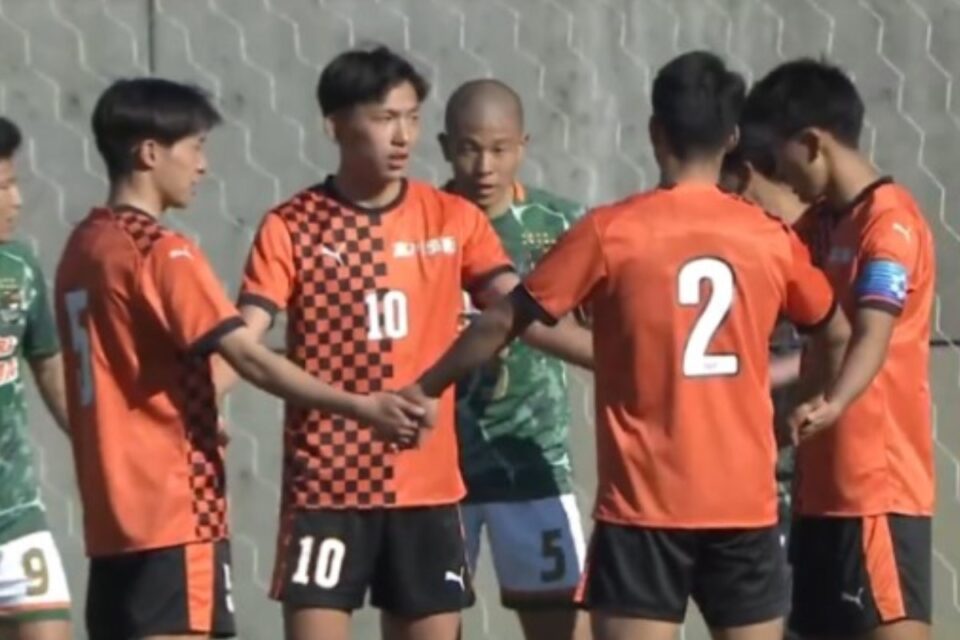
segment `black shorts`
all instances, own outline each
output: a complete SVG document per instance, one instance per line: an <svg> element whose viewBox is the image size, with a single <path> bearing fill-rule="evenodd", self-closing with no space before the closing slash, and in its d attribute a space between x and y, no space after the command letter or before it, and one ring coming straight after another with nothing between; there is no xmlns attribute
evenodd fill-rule
<svg viewBox="0 0 960 640"><path fill-rule="evenodd" d="M403 617L418 617L460 610L473 604L474 597L466 560L462 525L457 504L427 507L367 509L325 509L296 511L284 517L280 533L271 596L292 608L320 608L350 611L362 607L369 587L373 606Z"/></svg>
<svg viewBox="0 0 960 640"><path fill-rule="evenodd" d="M790 545L790 559L793 566L793 604L790 627L803 635L857 635L869 632L882 624L908 619L930 623L932 611L932 530L930 517L891 515L863 517L798 517L793 523Z"/></svg>
<svg viewBox="0 0 960 640"><path fill-rule="evenodd" d="M773 620L786 615L789 601L785 554L777 527L736 530L688 530L633 527L598 522L593 532L584 575L578 597L582 605L590 610L619 616L651 619L679 623L684 619L689 598L693 597L710 628L721 629Z"/></svg>
<svg viewBox="0 0 960 640"><path fill-rule="evenodd" d="M125 640L155 635L206 634L216 638L230 638L236 634L231 587L230 545L227 539L215 542L202 542L179 546L91 558L86 608L86 624L90 640Z"/></svg>

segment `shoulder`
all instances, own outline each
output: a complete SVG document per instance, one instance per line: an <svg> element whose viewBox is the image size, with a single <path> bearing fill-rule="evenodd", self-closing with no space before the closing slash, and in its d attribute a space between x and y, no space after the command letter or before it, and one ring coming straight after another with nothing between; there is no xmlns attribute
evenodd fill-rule
<svg viewBox="0 0 960 640"><path fill-rule="evenodd" d="M313 213L320 209L330 205L334 200L323 192L322 184L300 190L281 202L272 207L265 213L263 221L274 219L287 220L306 213Z"/></svg>
<svg viewBox="0 0 960 640"><path fill-rule="evenodd" d="M580 217L585 211L584 205L540 188L524 186L525 195L523 203L526 203L539 205L545 208L564 215L567 217Z"/></svg>
<svg viewBox="0 0 960 640"><path fill-rule="evenodd" d="M407 197L408 201L433 207L442 212L459 212L482 213L474 204L465 198L452 192L435 186L427 182L411 179L407 182Z"/></svg>
<svg viewBox="0 0 960 640"><path fill-rule="evenodd" d="M37 266L37 260L34 252L29 246L22 242L14 240L6 242L0 243L0 256L12 261L26 264L30 266Z"/></svg>

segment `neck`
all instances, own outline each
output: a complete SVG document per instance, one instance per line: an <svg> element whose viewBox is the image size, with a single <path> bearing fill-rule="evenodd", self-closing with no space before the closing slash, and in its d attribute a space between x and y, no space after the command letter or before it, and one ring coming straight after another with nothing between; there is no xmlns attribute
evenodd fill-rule
<svg viewBox="0 0 960 640"><path fill-rule="evenodd" d="M112 184L106 205L113 209L125 206L138 209L156 218L163 214L165 208L162 199L155 189L151 188L146 185L138 184L136 177L131 177Z"/></svg>
<svg viewBox="0 0 960 640"><path fill-rule="evenodd" d="M777 200L776 205L777 209L776 213L784 223L790 226L794 225L803 215L806 210L806 205L790 191L780 196Z"/></svg>
<svg viewBox="0 0 960 640"><path fill-rule="evenodd" d="M843 208L857 198L867 187L878 179L880 175L870 162L863 157L860 153L852 149L840 148L831 150L829 159L832 177L825 194L828 202L833 208Z"/></svg>
<svg viewBox="0 0 960 640"><path fill-rule="evenodd" d="M491 219L495 219L500 217L507 213L514 202L515 193L512 181L510 186L505 189L490 202L486 204L482 204L478 202L473 202ZM467 199L472 201L469 196L469 190L462 188L455 179L452 184L452 188L453 192Z"/></svg>
<svg viewBox="0 0 960 640"><path fill-rule="evenodd" d="M661 165L661 186L666 186L684 184L702 184L715 185L719 183L722 162L722 158L714 159L683 162L674 158L670 158Z"/></svg>
<svg viewBox="0 0 960 640"><path fill-rule="evenodd" d="M397 179L384 180L370 176L370 172L364 171L351 171L341 165L334 177L334 182L338 191L348 200L362 207L374 209L388 205L396 199L400 192L403 180Z"/></svg>

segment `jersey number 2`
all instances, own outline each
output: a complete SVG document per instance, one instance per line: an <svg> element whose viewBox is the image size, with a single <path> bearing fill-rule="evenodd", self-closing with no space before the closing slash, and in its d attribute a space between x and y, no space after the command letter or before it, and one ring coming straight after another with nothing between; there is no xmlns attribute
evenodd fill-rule
<svg viewBox="0 0 960 640"><path fill-rule="evenodd" d="M739 360L736 354L707 354L709 345L732 306L735 288L733 271L727 263L715 258L697 258L687 263L681 268L678 278L678 302L684 306L695 306L701 303L701 285L704 280L710 282L711 294L689 335L683 355L682 373L688 377L728 376L737 374L739 370Z"/></svg>
<svg viewBox="0 0 960 640"><path fill-rule="evenodd" d="M69 320L71 345L78 359L79 389L80 405L86 407L93 401L93 383L89 336L83 318L88 306L88 291L80 289L68 292L65 297L66 306Z"/></svg>

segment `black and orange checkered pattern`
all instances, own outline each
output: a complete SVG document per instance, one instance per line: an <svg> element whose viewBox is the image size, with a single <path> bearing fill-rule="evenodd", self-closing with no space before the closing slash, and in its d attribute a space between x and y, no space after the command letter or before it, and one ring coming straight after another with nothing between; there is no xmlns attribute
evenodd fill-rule
<svg viewBox="0 0 960 640"><path fill-rule="evenodd" d="M215 392L208 357L182 353L179 358L181 383L171 396L174 403L181 411L187 443L187 459L193 511L196 517L195 534L198 540L218 540L228 536L226 509L226 481L224 459L219 437L219 424ZM114 213L118 224L131 238L142 255L147 255L158 241L170 232L156 222L152 217L134 210L121 210Z"/></svg>
<svg viewBox="0 0 960 640"><path fill-rule="evenodd" d="M380 390L393 373L390 357L391 339L367 340L365 296L372 292L385 294L386 265L381 259L385 244L379 225L379 217L341 208L338 203L313 190L304 192L275 212L283 219L290 232L298 281L296 290L288 305L288 356L311 373L336 386L362 394ZM346 418L288 406L285 434L284 504L300 508L385 506L396 502L393 471L394 454L380 441L374 439L372 430Z"/></svg>

